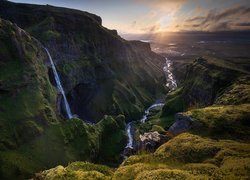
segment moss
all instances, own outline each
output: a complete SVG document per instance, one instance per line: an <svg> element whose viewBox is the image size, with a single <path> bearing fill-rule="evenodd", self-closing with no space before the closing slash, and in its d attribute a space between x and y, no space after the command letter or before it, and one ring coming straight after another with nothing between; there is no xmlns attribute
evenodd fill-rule
<svg viewBox="0 0 250 180"><path fill-rule="evenodd" d="M0 79L1 83L0 98L1 103L0 106L0 115L2 124L1 128L0 139L1 142L10 142L8 144L13 144L12 148L17 147L20 143L29 141L42 134L44 125L48 124L51 121L55 121L56 117L54 109L55 107L55 90L51 86L47 73L47 69L43 63L44 59L46 58L42 52L40 44L25 32L7 21L3 21L1 28L3 32L0 36L0 42L6 44L6 49L0 56L4 58L4 62L0 68ZM9 148L11 146L7 145L5 148Z"/></svg>
<svg viewBox="0 0 250 180"><path fill-rule="evenodd" d="M240 77L230 86L226 89L225 89L223 93L217 97L215 102L216 104L227 105L234 105L241 104L250 103L250 76L244 76Z"/></svg>
<svg viewBox="0 0 250 180"><path fill-rule="evenodd" d="M227 178L231 179L238 178L246 178L249 173L250 148L249 144L226 140L214 140L187 133L185 133L175 137L157 149L155 153L132 155L118 168L114 174L114 179L116 178L141 179L197 179L220 179Z"/></svg>
<svg viewBox="0 0 250 180"><path fill-rule="evenodd" d="M142 172L146 172L144 171L149 170L151 171L155 169L167 167L164 165L153 165L147 164L137 163L132 165L123 166L117 169L114 174L113 179L118 180L132 180L136 179L136 177Z"/></svg>
<svg viewBox="0 0 250 180"><path fill-rule="evenodd" d="M197 121L201 123L202 123L202 127L197 129L193 129L193 131L197 133L207 135L216 138L240 139L244 139L247 140L250 134L249 123L248 117L250 116L250 105L248 104L243 104L241 105L236 105L216 106L212 106L205 108L199 109L195 109L187 112L186 114L192 117Z"/></svg>
<svg viewBox="0 0 250 180"><path fill-rule="evenodd" d="M32 141L21 144L19 148L2 152L0 152L0 159L1 163L0 172L4 178L21 178L21 179L29 177L35 172L55 166L59 164L65 165L69 162L80 160L86 160L90 161L93 160L109 164L116 163L120 159L120 155L126 143L126 135L124 129L120 129L119 123L124 126L124 116L118 116L117 118L107 117L98 124L93 126L85 123L79 119L72 119L69 121L58 123L54 123L44 129L44 133ZM76 166L83 168L92 167L94 172L95 165L91 166L83 163L74 164L69 168L73 168ZM107 173L104 166L100 167L99 171L105 174ZM19 174L14 173L18 171Z"/></svg>
<svg viewBox="0 0 250 180"><path fill-rule="evenodd" d="M111 179L111 176L113 173L111 169L107 167L100 165L94 164L87 162L75 162L68 165L68 166L64 168L63 166L58 166L55 168L48 170L36 175L36 178L45 179L74 179L81 180L79 179L86 180L93 180L97 179L102 180L106 180Z"/></svg>
<svg viewBox="0 0 250 180"><path fill-rule="evenodd" d="M177 180L188 179L194 179L194 176L193 176L188 173L184 171L178 170L160 169L156 169L158 170L143 171L145 172L139 173L139 174L136 178L136 180L160 180L173 179Z"/></svg>
<svg viewBox="0 0 250 180"><path fill-rule="evenodd" d="M60 37L60 33L59 33L55 31L49 30L45 32L44 31L43 35L42 35L44 40L47 41L51 40L52 39L56 39Z"/></svg>
<svg viewBox="0 0 250 180"><path fill-rule="evenodd" d="M166 134L166 132L162 127L157 125L153 125L151 131L156 131L161 134Z"/></svg>
<svg viewBox="0 0 250 180"><path fill-rule="evenodd" d="M111 164L115 162L117 163L121 158L120 153L122 152L127 141L127 137L125 131L124 132L125 126L125 117L120 115L114 119L110 117L106 117L104 120L100 121L97 125L99 129L100 137L100 148L99 152L98 161L107 164Z"/></svg>
<svg viewBox="0 0 250 180"><path fill-rule="evenodd" d="M183 98L181 94L182 94L182 88L178 88L180 89L177 89L169 94L166 98L166 102L162 109L161 117L162 115L162 117L172 115L178 112L179 112L183 111L185 107L184 108L184 103Z"/></svg>

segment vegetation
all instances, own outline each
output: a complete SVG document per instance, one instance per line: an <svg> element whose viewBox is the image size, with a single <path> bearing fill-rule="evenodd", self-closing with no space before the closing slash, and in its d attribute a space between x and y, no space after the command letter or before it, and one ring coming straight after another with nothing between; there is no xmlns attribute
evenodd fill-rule
<svg viewBox="0 0 250 180"><path fill-rule="evenodd" d="M240 140L248 140L249 138L250 129L249 125L250 109L250 104L243 104L239 105L216 106L211 106L206 108L200 109L196 109L186 112L186 115L190 116L200 123L201 123L200 128L192 130L195 132L199 134L203 134L215 138L237 139Z"/></svg>
<svg viewBox="0 0 250 180"><path fill-rule="evenodd" d="M72 179L81 180L79 179L86 180L97 180L95 179L102 180L110 180L113 173L112 169L102 165L93 164L88 162L75 162L68 165L68 166L64 168L63 166L58 166L52 169L43 172L39 174L38 173L36 178L41 179Z"/></svg>
<svg viewBox="0 0 250 180"><path fill-rule="evenodd" d="M107 167L79 162L73 163L65 168L59 166L56 168L42 172L39 176L43 176L43 178L52 179L55 177L62 179L62 177L68 177L73 174L73 179L79 179L85 175L77 176L77 174L83 172L97 171L93 177L99 177L103 179L108 178L123 180L144 179L155 179L159 180L172 179L205 179L203 178L220 179L224 178L231 179L248 178L249 174L250 150L249 144L241 143L235 141L225 140L212 140L208 138L203 138L199 136L186 133L184 133L174 138L157 149L155 153L134 155L125 160L119 168L115 170L108 169ZM91 180L92 176L89 177Z"/></svg>
<svg viewBox="0 0 250 180"><path fill-rule="evenodd" d="M114 173L114 179L181 179L202 179L207 178L218 179L225 178L234 179L235 177L240 178L245 178L249 176L250 148L249 144L240 143L235 141L223 140L212 140L208 138L203 138L199 136L185 133L174 138L157 149L155 153L151 154L137 155L129 157Z"/></svg>

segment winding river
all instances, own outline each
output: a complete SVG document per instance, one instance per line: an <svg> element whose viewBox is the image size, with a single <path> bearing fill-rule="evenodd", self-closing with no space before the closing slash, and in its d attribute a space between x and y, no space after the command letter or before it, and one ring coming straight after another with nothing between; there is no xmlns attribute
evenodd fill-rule
<svg viewBox="0 0 250 180"><path fill-rule="evenodd" d="M166 59L166 62L163 68L164 74L165 72L166 81L166 85L170 90L171 91L175 90L177 88L177 84L175 79L174 79L172 71L171 72L172 66L171 68L172 64L171 62L168 58L164 58ZM134 147L134 140L133 133L134 135L133 124L133 120L126 125L126 130L128 138L128 141L126 146L125 149L128 148L133 149ZM142 117L139 121L141 122L139 123L144 123L148 120L148 116L149 116L151 110L155 108L162 107L164 106L164 103L158 101L153 104L148 108L144 111L144 113Z"/></svg>

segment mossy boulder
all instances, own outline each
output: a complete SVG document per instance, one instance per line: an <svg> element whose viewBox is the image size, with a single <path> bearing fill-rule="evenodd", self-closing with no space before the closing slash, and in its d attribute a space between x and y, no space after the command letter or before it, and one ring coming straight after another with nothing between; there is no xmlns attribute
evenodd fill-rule
<svg viewBox="0 0 250 180"><path fill-rule="evenodd" d="M42 173L37 173L34 179L63 179L82 180L97 180L95 179L104 180L111 180L111 177L113 173L112 169L102 165L93 164L88 162L75 162L70 164L66 167L61 166L61 165L49 170L41 172Z"/></svg>
<svg viewBox="0 0 250 180"><path fill-rule="evenodd" d="M201 134L215 138L220 138L244 140L249 141L250 125L249 119L250 115L250 104L242 104L240 105L216 105L204 108L198 109L194 109L185 113L187 115L193 118L194 122L198 122L201 126L198 128L193 128L192 131L198 134Z"/></svg>
<svg viewBox="0 0 250 180"><path fill-rule="evenodd" d="M220 179L227 178L232 179L236 177L239 178L245 178L249 176L249 165L246 164L250 162L250 145L247 143L240 143L235 141L225 140L214 140L187 133L180 134L172 139L158 148L155 153L149 154L140 154L131 156L126 160L123 163L114 173L114 179L119 179L119 177L127 177L131 179L203 179Z"/></svg>

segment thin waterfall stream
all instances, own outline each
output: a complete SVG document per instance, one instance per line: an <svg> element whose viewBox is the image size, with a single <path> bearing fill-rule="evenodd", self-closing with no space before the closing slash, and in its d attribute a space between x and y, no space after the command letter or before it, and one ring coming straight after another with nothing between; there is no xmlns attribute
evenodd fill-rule
<svg viewBox="0 0 250 180"><path fill-rule="evenodd" d="M173 74L171 71L171 65L172 65L171 61L167 58L165 58L166 60L166 62L163 68L164 74L165 72L166 80L166 85L170 90L171 91L175 90L177 88L177 84L175 78L174 80ZM126 127L127 137L128 135L128 141L126 146L125 149L128 148L133 149L134 147L134 138L133 136L134 134L132 126L133 126L133 121L132 121L128 123ZM145 123L147 120L151 110L158 107L163 107L164 105L164 103L158 101L153 104L148 108L144 111L143 117L139 120L141 124L142 123Z"/></svg>
<svg viewBox="0 0 250 180"><path fill-rule="evenodd" d="M69 119L71 119L73 117L71 112L70 107L65 94L61 81L59 77L59 75L56 69L55 65L51 56L47 48L43 48L45 49L50 61L52 68L53 72L57 87L59 91L62 95L63 96L63 100L66 112Z"/></svg>

